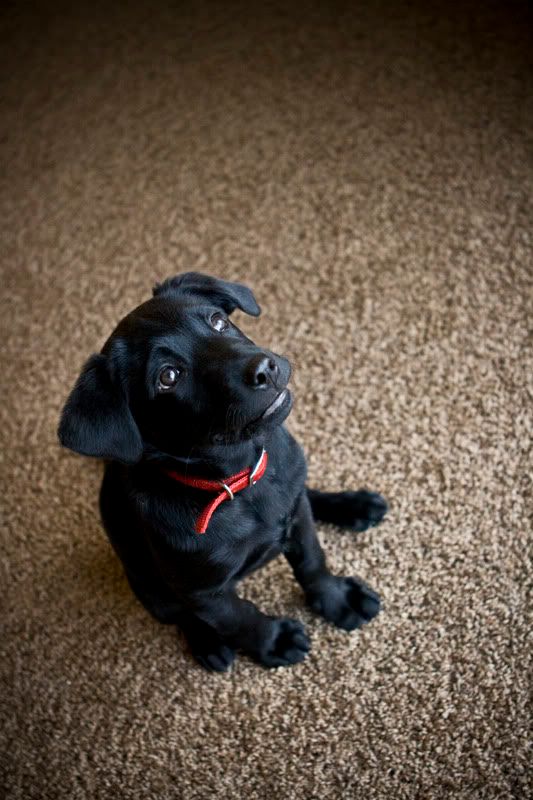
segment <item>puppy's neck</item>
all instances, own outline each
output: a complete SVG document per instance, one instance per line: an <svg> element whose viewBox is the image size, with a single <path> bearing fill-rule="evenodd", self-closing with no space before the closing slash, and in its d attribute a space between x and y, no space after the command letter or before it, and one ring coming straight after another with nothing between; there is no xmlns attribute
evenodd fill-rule
<svg viewBox="0 0 533 800"><path fill-rule="evenodd" d="M268 449L267 444L264 437L258 437L246 441L228 445L215 445L192 448L187 454L174 455L148 448L146 454L146 462L164 469L171 469L188 475L210 479L223 479L231 476L248 467L254 467L261 455L262 448Z"/></svg>

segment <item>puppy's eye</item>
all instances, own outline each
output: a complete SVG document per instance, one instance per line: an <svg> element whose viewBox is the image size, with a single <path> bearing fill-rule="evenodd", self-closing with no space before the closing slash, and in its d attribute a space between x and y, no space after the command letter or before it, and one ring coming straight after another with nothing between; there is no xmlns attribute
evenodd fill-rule
<svg viewBox="0 0 533 800"><path fill-rule="evenodd" d="M230 324L227 318L220 312L216 312L211 316L210 321L211 325L216 331L221 332L225 331L229 328Z"/></svg>
<svg viewBox="0 0 533 800"><path fill-rule="evenodd" d="M165 366L161 371L159 375L159 388L162 390L167 390L173 388L176 384L180 373L178 369L170 366Z"/></svg>

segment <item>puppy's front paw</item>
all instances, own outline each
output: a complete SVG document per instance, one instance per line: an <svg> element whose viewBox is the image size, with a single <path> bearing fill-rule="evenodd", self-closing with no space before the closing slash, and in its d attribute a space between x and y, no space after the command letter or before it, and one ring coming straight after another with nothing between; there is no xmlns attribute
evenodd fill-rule
<svg viewBox="0 0 533 800"><path fill-rule="evenodd" d="M355 578L347 577L328 576L326 580L316 589L308 593L307 598L311 608L326 619L342 629L351 631L371 621L380 612L380 603L379 596L361 581Z"/></svg>
<svg viewBox="0 0 533 800"><path fill-rule="evenodd" d="M270 634L262 644L259 650L253 654L257 661L267 667L288 666L302 661L310 650L310 643L304 628L300 622L292 619L282 618L272 620Z"/></svg>
<svg viewBox="0 0 533 800"><path fill-rule="evenodd" d="M383 496L376 492L372 492L365 489L355 491L347 491L336 493L332 499L332 522L357 532L363 531L380 523L388 510L388 505Z"/></svg>

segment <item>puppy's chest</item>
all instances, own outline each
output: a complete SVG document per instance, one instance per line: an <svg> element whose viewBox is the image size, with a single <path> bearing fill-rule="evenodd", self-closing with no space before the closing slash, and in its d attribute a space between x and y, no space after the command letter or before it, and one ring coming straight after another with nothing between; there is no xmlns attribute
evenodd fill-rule
<svg viewBox="0 0 533 800"><path fill-rule="evenodd" d="M218 509L218 518L213 517L213 523L217 528L231 529L231 539L246 540L252 537L256 539L258 534L262 532L262 539L275 541L280 540L287 524L288 515L293 503L292 497L293 492L284 487L281 481L274 477L268 477L261 482L236 495L234 500L223 503Z"/></svg>
<svg viewBox="0 0 533 800"><path fill-rule="evenodd" d="M292 482L280 479L273 470L271 475L266 476L255 485L236 495L235 500L224 502L214 514L210 527L218 546L213 549L212 553L216 558L217 551L221 558L231 563L234 575L239 578L282 552L287 538L291 513L301 489Z"/></svg>
<svg viewBox="0 0 533 800"><path fill-rule="evenodd" d="M231 565L228 575L229 579L239 580L247 574L257 569L282 552L288 535L290 514L289 500L282 492L273 498L272 493L262 493L254 491L258 487L253 487L246 498L241 498L243 502L238 503L237 499L230 504L226 503L226 515L222 525L216 527L216 535L225 541L219 554L224 562Z"/></svg>

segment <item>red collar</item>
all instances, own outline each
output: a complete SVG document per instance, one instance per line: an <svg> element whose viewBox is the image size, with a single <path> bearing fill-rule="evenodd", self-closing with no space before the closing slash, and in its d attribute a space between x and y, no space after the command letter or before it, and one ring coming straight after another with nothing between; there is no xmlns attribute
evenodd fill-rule
<svg viewBox="0 0 533 800"><path fill-rule="evenodd" d="M218 506L226 500L233 500L235 493L255 484L265 473L268 460L267 452L263 449L259 459L253 468L249 467L223 480L210 480L197 477L188 476L172 471L166 470L166 475L179 482L198 489L218 492L217 496L204 508L197 520L195 526L195 531L200 534L205 533L212 515Z"/></svg>

